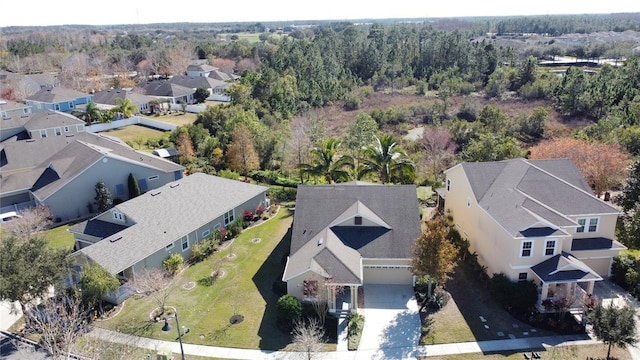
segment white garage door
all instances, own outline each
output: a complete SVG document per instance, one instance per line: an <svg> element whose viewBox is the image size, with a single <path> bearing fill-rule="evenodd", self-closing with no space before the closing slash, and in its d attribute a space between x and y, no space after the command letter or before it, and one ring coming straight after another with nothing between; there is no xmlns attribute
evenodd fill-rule
<svg viewBox="0 0 640 360"><path fill-rule="evenodd" d="M364 283L369 284L389 284L408 285L412 285L413 276L409 267L405 266L391 265L364 265L363 267Z"/></svg>

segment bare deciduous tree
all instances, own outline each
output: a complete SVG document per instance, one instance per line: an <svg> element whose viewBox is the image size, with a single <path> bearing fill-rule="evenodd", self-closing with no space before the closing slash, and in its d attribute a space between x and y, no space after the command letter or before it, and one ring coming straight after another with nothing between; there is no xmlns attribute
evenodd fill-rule
<svg viewBox="0 0 640 360"><path fill-rule="evenodd" d="M49 228L52 222L52 216L47 206L41 205L39 206L33 207L23 210L18 214L22 217L13 220L4 226L4 231L7 231L11 235L21 240L29 240L43 231Z"/></svg>
<svg viewBox="0 0 640 360"><path fill-rule="evenodd" d="M146 296L151 296L156 302L160 310L160 315L164 314L166 301L175 288L175 283L171 275L167 271L157 268L150 268L136 272L134 279L131 280L129 284L136 292Z"/></svg>
<svg viewBox="0 0 640 360"><path fill-rule="evenodd" d="M325 335L324 330L320 323L317 319L309 319L306 321L296 321L292 330L293 342L294 347L299 351L302 352L307 360L311 360L315 353L321 351Z"/></svg>
<svg viewBox="0 0 640 360"><path fill-rule="evenodd" d="M80 299L74 295L63 295L43 300L40 305L32 307L25 311L25 317L27 328L36 332L42 335L40 341L46 350L51 354L54 359L61 359L68 358L71 345L83 334L88 330L88 311L83 307Z"/></svg>

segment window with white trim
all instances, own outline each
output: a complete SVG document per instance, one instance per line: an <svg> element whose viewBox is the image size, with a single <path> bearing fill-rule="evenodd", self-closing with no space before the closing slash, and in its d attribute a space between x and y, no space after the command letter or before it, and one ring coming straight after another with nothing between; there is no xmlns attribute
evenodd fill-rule
<svg viewBox="0 0 640 360"><path fill-rule="evenodd" d="M523 241L522 244L521 253L521 257L531 257L532 247L533 242L531 241Z"/></svg>
<svg viewBox="0 0 640 360"><path fill-rule="evenodd" d="M55 135L57 136L61 136L61 128L57 127L55 129Z"/></svg>
<svg viewBox="0 0 640 360"><path fill-rule="evenodd" d="M60 110L60 104L56 103L54 106L54 108L57 112L58 111Z"/></svg>
<svg viewBox="0 0 640 360"><path fill-rule="evenodd" d="M224 222L225 226L234 221L235 219L234 214L234 210L232 209L224 214Z"/></svg>
<svg viewBox="0 0 640 360"><path fill-rule="evenodd" d="M214 226L214 231L219 229L221 228L221 224L219 223Z"/></svg>
<svg viewBox="0 0 640 360"><path fill-rule="evenodd" d="M203 232L202 233L202 239L206 239L211 233L212 232L208 229Z"/></svg>
<svg viewBox="0 0 640 360"><path fill-rule="evenodd" d="M526 281L528 277L528 274L525 272L521 272L523 273L519 273L518 278L519 281Z"/></svg>
<svg viewBox="0 0 640 360"><path fill-rule="evenodd" d="M41 139L42 138L46 138L47 136L47 130L45 129L44 129L40 130Z"/></svg>
<svg viewBox="0 0 640 360"><path fill-rule="evenodd" d="M599 220L599 218L595 217L591 218L577 218L578 228L576 229L576 233L593 232L597 232L598 228Z"/></svg>
<svg viewBox="0 0 640 360"><path fill-rule="evenodd" d="M184 237L181 242L181 247L183 252L189 249L189 241L188 237Z"/></svg>
<svg viewBox="0 0 640 360"><path fill-rule="evenodd" d="M174 247L174 243L172 243L168 245L165 247L165 250L169 251L170 250Z"/></svg>
<svg viewBox="0 0 640 360"><path fill-rule="evenodd" d="M74 107L74 103L73 102L69 102L68 105L70 109L73 109Z"/></svg>
<svg viewBox="0 0 640 360"><path fill-rule="evenodd" d="M548 256L555 255L555 252L556 240L547 240L545 243L545 256Z"/></svg>

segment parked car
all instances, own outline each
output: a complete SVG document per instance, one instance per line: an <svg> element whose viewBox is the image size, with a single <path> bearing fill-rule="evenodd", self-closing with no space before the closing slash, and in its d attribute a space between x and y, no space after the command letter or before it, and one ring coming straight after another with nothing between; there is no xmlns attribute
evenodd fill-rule
<svg viewBox="0 0 640 360"><path fill-rule="evenodd" d="M22 216L13 211L12 212L8 212L0 214L0 223L4 224L9 222L15 219L21 218Z"/></svg>

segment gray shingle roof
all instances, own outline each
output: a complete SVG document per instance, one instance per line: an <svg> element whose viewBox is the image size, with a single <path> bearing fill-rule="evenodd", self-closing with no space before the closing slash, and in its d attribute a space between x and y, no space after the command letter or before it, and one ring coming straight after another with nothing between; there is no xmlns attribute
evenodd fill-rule
<svg viewBox="0 0 640 360"><path fill-rule="evenodd" d="M83 234L99 238L105 238L126 229L126 226L96 219L91 219L77 224L69 228L68 231L72 233Z"/></svg>
<svg viewBox="0 0 640 360"><path fill-rule="evenodd" d="M265 187L208 175L197 173L144 194L114 207L135 223L135 224L103 240L80 251L114 274L124 270L171 244L192 231L221 216L226 212L267 191ZM120 238L112 243L111 238Z"/></svg>
<svg viewBox="0 0 640 360"><path fill-rule="evenodd" d="M43 139L39 139L16 141L8 140L1 143L8 163L1 168L5 175L0 179L0 189L3 193L23 189L31 189L40 200L45 199L71 179L101 158L106 157L135 163L167 172L179 171L184 168L177 164L148 153L135 151L123 142L101 135L84 132L69 136L54 136ZM56 176L50 173L50 164Z"/></svg>
<svg viewBox="0 0 640 360"><path fill-rule="evenodd" d="M396 186L354 183L314 186L299 186L297 196L289 260L283 279L289 279L307 271L313 271L342 283L361 283L360 258L407 259L411 257L411 246L420 235L420 223L416 189L414 185L400 185ZM380 226L347 226L342 222L358 215Z"/></svg>
<svg viewBox="0 0 640 360"><path fill-rule="evenodd" d="M547 283L574 281L594 281L602 280L602 278L581 261L569 253L563 252L562 253L554 256L532 267L531 270L543 281Z"/></svg>
<svg viewBox="0 0 640 360"><path fill-rule="evenodd" d="M27 100L36 101L46 103L58 103L68 101L72 101L79 98L87 97L90 95L75 90L61 87L56 87L50 88L43 89L30 96L25 99Z"/></svg>
<svg viewBox="0 0 640 360"><path fill-rule="evenodd" d="M101 91L95 93L93 100L96 104L113 105L117 105L116 99L126 99L130 100L133 104L138 106L144 104L148 103L155 99L149 96L131 91L120 89L108 89Z"/></svg>
<svg viewBox="0 0 640 360"><path fill-rule="evenodd" d="M85 122L70 114L60 112L58 111L47 110L35 113L30 116L24 126L27 131L31 131L43 129L48 129L56 127L83 125ZM52 134L49 134L50 137Z"/></svg>
<svg viewBox="0 0 640 360"><path fill-rule="evenodd" d="M195 77L178 75L171 78L171 83L175 84L189 88L214 88L227 85L224 81L219 80L209 77L203 77L199 76Z"/></svg>
<svg viewBox="0 0 640 360"><path fill-rule="evenodd" d="M519 236L520 232L543 221L558 227L576 225L566 216L585 214L617 214L618 210L593 196L584 179L570 159L560 159L536 161L521 159L514 159L505 161L478 163L461 163L477 201L493 218L513 236Z"/></svg>
<svg viewBox="0 0 640 360"><path fill-rule="evenodd" d="M156 81L141 82L139 85L138 83L138 88L143 90L144 94L151 96L170 97L178 97L187 96L194 93L193 89L172 83L168 81Z"/></svg>
<svg viewBox="0 0 640 360"><path fill-rule="evenodd" d="M571 251L599 250L614 250L618 249L621 250L626 248L623 245L611 239L606 238L602 237L597 237L593 238L585 238L573 239L572 244Z"/></svg>
<svg viewBox="0 0 640 360"><path fill-rule="evenodd" d="M192 64L187 66L187 71L192 71L209 72L213 71L218 70L218 68L207 64Z"/></svg>

